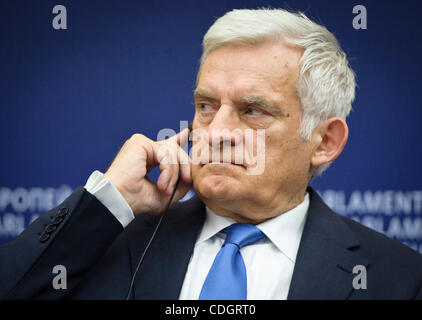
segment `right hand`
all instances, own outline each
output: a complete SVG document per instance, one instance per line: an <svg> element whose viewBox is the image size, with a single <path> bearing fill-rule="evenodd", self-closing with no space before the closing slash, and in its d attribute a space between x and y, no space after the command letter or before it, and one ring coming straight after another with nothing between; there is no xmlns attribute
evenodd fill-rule
<svg viewBox="0 0 422 320"><path fill-rule="evenodd" d="M191 160L184 150L180 146L188 142L189 134L189 130L185 129L176 135L166 140L160 141L154 141L140 134L135 134L129 139L124 144L106 172L104 176L109 179L122 195L130 206L134 214L151 213L159 213L164 210L169 200L178 179L179 169L181 178L176 192L172 201L172 205L184 196L192 186L191 169ZM148 172L158 164L161 172L156 184L147 177Z"/></svg>

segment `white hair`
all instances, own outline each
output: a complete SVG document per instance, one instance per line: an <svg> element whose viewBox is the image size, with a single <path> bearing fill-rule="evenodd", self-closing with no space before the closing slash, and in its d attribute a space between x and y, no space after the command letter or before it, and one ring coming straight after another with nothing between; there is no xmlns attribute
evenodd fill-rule
<svg viewBox="0 0 422 320"><path fill-rule="evenodd" d="M301 136L306 140L310 139L313 131L321 122L332 117L346 118L350 112L355 95L355 74L349 66L348 61L335 36L324 27L313 22L303 13L294 13L281 9L258 9L254 10L242 9L237 9L227 13L215 21L203 38L203 51L200 62L201 66L206 58L213 50L226 44L257 45L265 41L280 39L305 49L299 63L300 73L297 85L297 92L300 99L303 113L300 130ZM313 176L319 175L328 168L330 162L317 168Z"/></svg>

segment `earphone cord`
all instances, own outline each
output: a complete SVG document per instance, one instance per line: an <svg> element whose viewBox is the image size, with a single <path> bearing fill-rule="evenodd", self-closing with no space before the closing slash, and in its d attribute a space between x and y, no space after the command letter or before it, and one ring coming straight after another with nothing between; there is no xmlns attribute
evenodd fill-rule
<svg viewBox="0 0 422 320"><path fill-rule="evenodd" d="M129 300L130 297L132 292L134 283L135 281L136 275L140 267L148 249L150 246L155 236L168 208L169 208L176 192L181 177L179 176L174 189L170 198L163 213L162 213L158 222L148 243L140 258L134 273L132 277L126 300Z"/></svg>

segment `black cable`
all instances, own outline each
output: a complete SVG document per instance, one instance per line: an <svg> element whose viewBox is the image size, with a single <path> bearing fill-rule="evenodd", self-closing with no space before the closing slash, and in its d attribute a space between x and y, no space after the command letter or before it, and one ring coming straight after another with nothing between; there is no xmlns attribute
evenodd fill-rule
<svg viewBox="0 0 422 320"><path fill-rule="evenodd" d="M178 179L175 186L171 196L168 202L164 211L161 215L159 220L147 245L140 258L134 273L132 277L126 300L129 300L130 297L132 292L134 283L135 281L136 275L142 263L147 251L149 248L157 232L166 213L170 206L175 194L181 178L181 176L179 173ZM192 122L189 122L188 126L189 130L189 132L192 132Z"/></svg>
<svg viewBox="0 0 422 320"><path fill-rule="evenodd" d="M147 245L140 258L134 273L132 277L126 300L129 300L133 287L135 281L136 275L142 263L147 251L149 248L152 242L165 215L170 206L176 192L181 177L179 176L172 194L168 202L164 211L161 215L159 220Z"/></svg>

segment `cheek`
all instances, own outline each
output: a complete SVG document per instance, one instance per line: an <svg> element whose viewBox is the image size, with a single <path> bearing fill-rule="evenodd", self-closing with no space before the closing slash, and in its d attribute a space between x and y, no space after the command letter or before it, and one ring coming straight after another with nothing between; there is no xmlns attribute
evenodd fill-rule
<svg viewBox="0 0 422 320"><path fill-rule="evenodd" d="M247 165L249 169L253 169L253 171L249 171L249 173L254 174L258 174L262 172L265 168L266 155L267 143L268 145L266 133L265 129L251 130L244 130L244 143L242 147L242 154L245 160L245 164Z"/></svg>
<svg viewBox="0 0 422 320"><path fill-rule="evenodd" d="M200 169L200 165L196 164L192 164L191 169L192 180L195 181L199 175Z"/></svg>
<svg viewBox="0 0 422 320"><path fill-rule="evenodd" d="M280 133L276 135L267 136L266 153L266 167L268 167L270 173L276 175L290 175L294 172L296 174L308 167L310 162L309 143L305 141L297 134L284 134Z"/></svg>

